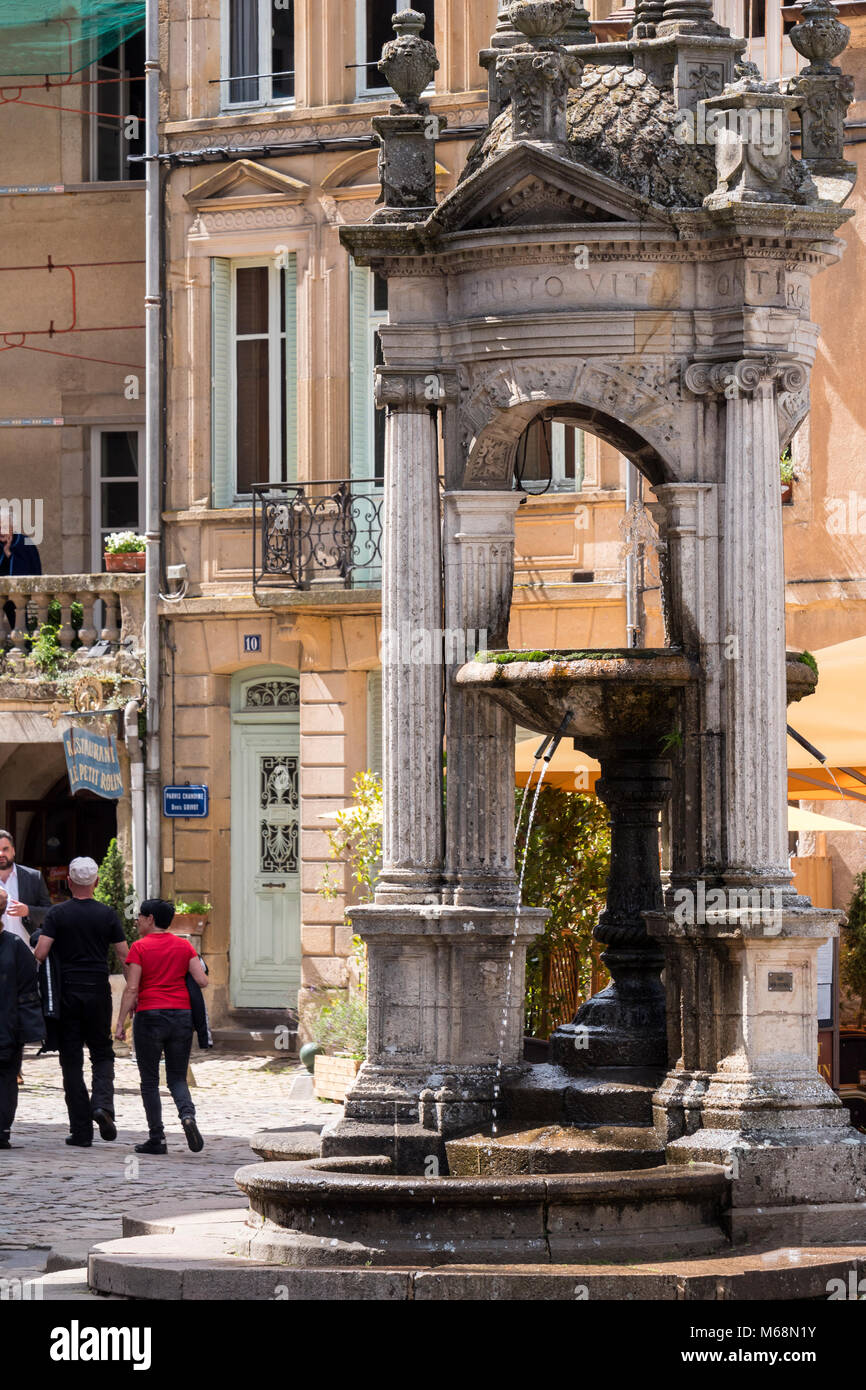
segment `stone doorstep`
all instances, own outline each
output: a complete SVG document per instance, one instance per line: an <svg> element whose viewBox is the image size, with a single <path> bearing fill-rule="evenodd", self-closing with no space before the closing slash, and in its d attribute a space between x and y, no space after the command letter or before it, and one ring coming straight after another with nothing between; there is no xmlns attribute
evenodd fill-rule
<svg viewBox="0 0 866 1390"><path fill-rule="evenodd" d="M632 1264L509 1265L492 1268L471 1265L436 1268L385 1267L300 1270L231 1255L231 1248L249 1236L249 1228L230 1211L176 1225L173 1236L163 1233L109 1242L94 1247L88 1263L88 1282L91 1292L136 1300L193 1301L226 1298L242 1301L375 1300L392 1301L552 1300L573 1302L577 1299L671 1301L826 1299L829 1279L848 1280L852 1270L861 1279L866 1271L866 1244L807 1248L772 1248ZM221 1234L205 1234L218 1224Z"/></svg>
<svg viewBox="0 0 866 1390"><path fill-rule="evenodd" d="M261 1027L228 1026L211 1029L215 1052L237 1052L279 1056L287 1060L298 1061L297 1050L298 1036L297 1031L290 1031L288 1036L289 1048L278 1046L273 1027Z"/></svg>

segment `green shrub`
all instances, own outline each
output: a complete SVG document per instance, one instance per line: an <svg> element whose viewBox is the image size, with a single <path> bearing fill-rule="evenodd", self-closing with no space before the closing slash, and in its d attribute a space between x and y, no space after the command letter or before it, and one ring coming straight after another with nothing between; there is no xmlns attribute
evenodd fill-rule
<svg viewBox="0 0 866 1390"><path fill-rule="evenodd" d="M343 998L322 1006L312 1023L311 1029L314 1040L331 1053L347 1055L363 1059L366 1051L367 1012L364 996L350 990Z"/></svg>
<svg viewBox="0 0 866 1390"><path fill-rule="evenodd" d="M127 885L124 860L119 850L117 839L112 838L99 868L99 879L94 895L97 900L112 908L120 918L128 945L132 944L136 937L135 895L131 885ZM109 965L112 973L118 973L121 967L113 947L110 952Z"/></svg>
<svg viewBox="0 0 866 1390"><path fill-rule="evenodd" d="M607 810L597 799L544 785L539 796L528 846L523 891L523 904L548 908L550 915L545 931L530 944L527 960L525 1010L527 1031L547 1037L549 1020L558 1021L564 1008L572 1003L551 993L549 964L554 954L571 952L576 958L579 987L584 998L589 994L592 969L592 933L604 901L610 858L610 836ZM521 829L518 850L518 870L526 833L527 812Z"/></svg>

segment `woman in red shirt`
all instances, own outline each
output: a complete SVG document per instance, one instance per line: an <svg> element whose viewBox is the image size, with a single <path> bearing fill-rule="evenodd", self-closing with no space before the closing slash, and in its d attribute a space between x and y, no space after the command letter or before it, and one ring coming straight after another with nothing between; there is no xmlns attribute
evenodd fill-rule
<svg viewBox="0 0 866 1390"><path fill-rule="evenodd" d="M131 946L126 961L126 981L115 1037L123 1039L127 1016L134 1011L133 1040L140 1077L140 1089L149 1128L149 1140L134 1147L137 1153L164 1155L167 1151L159 1088L159 1064L164 1053L168 1086L177 1107L190 1150L198 1153L205 1145L195 1121L195 1109L186 1080L193 1034L193 1025L187 981L188 974L204 989L208 983L206 971L189 941L168 931L174 916L174 906L170 902L154 899L142 901L137 924L140 939Z"/></svg>

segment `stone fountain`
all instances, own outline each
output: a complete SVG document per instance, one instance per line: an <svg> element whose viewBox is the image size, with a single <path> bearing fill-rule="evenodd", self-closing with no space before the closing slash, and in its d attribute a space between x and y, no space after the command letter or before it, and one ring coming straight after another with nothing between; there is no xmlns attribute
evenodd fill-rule
<svg viewBox="0 0 866 1390"><path fill-rule="evenodd" d="M851 82L829 63L846 41L830 0L813 0L794 40L811 63L786 87L765 83L742 57L746 44L713 21L711 0L639 0L628 41L597 43L573 0L514 0L481 59L490 74L489 129L473 148L457 188L437 206L431 116L422 96L437 61L413 11L398 13L382 65L401 100L373 123L381 143L382 201L374 219L341 233L355 260L388 276L390 312L375 392L387 414L383 568L384 858L374 902L351 911L368 951L369 1052L340 1119L323 1133L320 1159L252 1165L236 1174L251 1211L228 1248L251 1269L284 1269L296 1297L326 1286L333 1297L408 1297L420 1270L434 1296L565 1297L581 1261L609 1264L585 1276L599 1296L659 1297L705 1276L721 1298L737 1287L731 1244L764 1242L761 1297L808 1297L824 1290L809 1243L866 1240L866 1142L817 1071L816 954L839 918L793 893L787 862L785 701L808 693L814 674L786 654L779 454L807 413L817 330L809 316L811 277L838 261L851 177L841 135ZM540 412L568 407L570 417L617 448L644 473L664 548L666 648L549 655L507 653L514 558L514 457L521 435ZM518 904L514 843L514 719L596 755L614 840L607 903L596 930L613 980L553 1036L549 1065L522 1061L522 1007L525 949L546 915ZM448 635L486 629L496 654L466 664ZM442 659L416 663L403 634L445 632ZM716 147L695 140L712 116L726 128ZM791 112L801 118L802 158L791 155ZM804 1245L796 1263L772 1255L773 1244Z"/></svg>

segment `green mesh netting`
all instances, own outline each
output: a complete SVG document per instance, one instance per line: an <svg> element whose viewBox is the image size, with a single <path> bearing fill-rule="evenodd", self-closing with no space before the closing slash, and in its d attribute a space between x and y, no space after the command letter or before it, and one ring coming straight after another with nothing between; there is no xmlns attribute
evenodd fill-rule
<svg viewBox="0 0 866 1390"><path fill-rule="evenodd" d="M66 75L78 72L117 47L119 43L143 29L145 24L145 0L0 0L0 79L10 76Z"/></svg>

